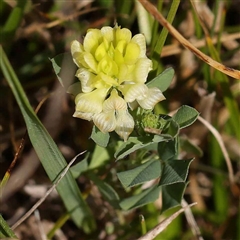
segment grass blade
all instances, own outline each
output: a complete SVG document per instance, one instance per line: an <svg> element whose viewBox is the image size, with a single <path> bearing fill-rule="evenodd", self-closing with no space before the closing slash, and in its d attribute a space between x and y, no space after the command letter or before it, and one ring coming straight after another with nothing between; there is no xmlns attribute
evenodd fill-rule
<svg viewBox="0 0 240 240"><path fill-rule="evenodd" d="M8 225L3 218L1 214L0 215L0 239L11 237L9 238L16 238L15 234L14 233L10 227Z"/></svg>
<svg viewBox="0 0 240 240"><path fill-rule="evenodd" d="M63 170L67 165L67 164L61 153L53 140L34 112L15 73L4 51L1 46L0 50L1 56L1 68L6 79L8 83L11 88L13 93L20 108L26 124L30 140L41 162L51 181L54 182L58 176ZM85 232L91 232L94 228L95 224L92 217L90 210L86 203L82 197L76 182L69 171L59 184L57 190L63 201L67 209L76 225L83 228Z"/></svg>

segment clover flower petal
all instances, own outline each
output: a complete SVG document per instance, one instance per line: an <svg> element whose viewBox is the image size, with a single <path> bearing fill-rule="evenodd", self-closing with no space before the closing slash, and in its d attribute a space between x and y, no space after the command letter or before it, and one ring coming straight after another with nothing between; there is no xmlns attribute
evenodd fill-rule
<svg viewBox="0 0 240 240"><path fill-rule="evenodd" d="M138 34L134 36L131 40L132 43L136 43L140 48L140 55L139 57L141 58L146 57L146 41L144 35L140 34Z"/></svg>
<svg viewBox="0 0 240 240"><path fill-rule="evenodd" d="M91 92L94 88L92 86L93 82L95 78L95 75L87 70L88 69L82 68L81 68L77 70L76 77L80 80L82 89L82 92Z"/></svg>
<svg viewBox="0 0 240 240"><path fill-rule="evenodd" d="M158 88L154 87L149 89L148 88L147 96L145 98L139 99L137 101L142 108L147 109L153 109L156 104L161 101L165 99L164 95L162 93Z"/></svg>
<svg viewBox="0 0 240 240"><path fill-rule="evenodd" d="M94 73L98 72L97 71L97 68L98 64L94 57L91 53L87 52L84 52L83 55L83 59L82 64L83 66L87 66L89 70L90 71Z"/></svg>
<svg viewBox="0 0 240 240"><path fill-rule="evenodd" d="M147 96L148 92L148 88L145 84L139 83L135 84L132 84L126 85L122 88L122 92L124 96L125 101L128 102L132 102L138 99L145 99Z"/></svg>
<svg viewBox="0 0 240 240"><path fill-rule="evenodd" d="M127 140L129 136L132 132L134 128L134 122L133 117L129 114L128 110L119 110L121 111L117 111L117 113L116 120L117 118L115 132L122 138L123 138L125 142Z"/></svg>
<svg viewBox="0 0 240 240"><path fill-rule="evenodd" d="M137 82L141 83L145 83L149 72L152 68L152 61L147 58L140 58L137 62L135 67L134 70L133 77L134 75L134 81Z"/></svg>
<svg viewBox="0 0 240 240"><path fill-rule="evenodd" d="M106 56L98 63L97 72L100 73L100 72L104 73L109 76L116 76L118 73L118 67L116 63L108 56Z"/></svg>
<svg viewBox="0 0 240 240"><path fill-rule="evenodd" d="M100 31L101 31L103 37L104 35L105 39L109 42L112 42L114 39L114 29L112 27L106 26L104 27L102 27Z"/></svg>
<svg viewBox="0 0 240 240"><path fill-rule="evenodd" d="M103 103L108 91L108 89L104 88L100 89L97 89L91 92L87 93L81 93L77 95L75 99L76 107L76 112L83 113L91 113L96 114L94 113L99 113L102 111Z"/></svg>
<svg viewBox="0 0 240 240"><path fill-rule="evenodd" d="M126 110L127 108L127 104L125 100L124 102L124 99L119 96L117 91L114 88L111 92L111 93L110 97L106 100L104 101L103 106L103 111L122 110Z"/></svg>
<svg viewBox="0 0 240 240"><path fill-rule="evenodd" d="M130 44L127 44L125 53L124 58L125 63L128 64L135 64L139 57L140 53L140 48L137 44L133 43L128 43Z"/></svg>
<svg viewBox="0 0 240 240"><path fill-rule="evenodd" d="M116 31L115 36L116 40L115 38L116 43L117 43L123 40L124 42L129 43L132 37L132 34L130 30L126 28L117 28Z"/></svg>
<svg viewBox="0 0 240 240"><path fill-rule="evenodd" d="M125 28L115 26L114 28L108 27L104 27L100 29L89 29L84 39L82 44L77 41L73 41L71 45L71 51L74 61L78 68L76 75L81 83L81 92L75 97L76 109L74 116L88 120L93 120L94 124L103 132L108 132L115 131L122 138L126 141L133 130L134 126L134 121L132 115L128 112L128 108L134 109L134 105L138 104L143 108L152 110L156 103L164 99L164 97L159 89L155 88L149 88L145 85L148 74L152 67L152 61L146 57L146 43L145 38L142 34L138 34L132 37L131 31Z"/></svg>
<svg viewBox="0 0 240 240"><path fill-rule="evenodd" d="M116 126L116 121L115 112L113 111L109 111L107 112L102 112L94 115L93 117L93 121L96 126L104 133L111 132L115 130Z"/></svg>
<svg viewBox="0 0 240 240"><path fill-rule="evenodd" d="M102 37L101 32L101 31L97 29L89 29L85 37L83 44L84 50L89 53L91 53L93 54L98 46L99 46L99 42Z"/></svg>
<svg viewBox="0 0 240 240"><path fill-rule="evenodd" d="M90 113L86 112L75 111L73 115L73 117L79 118L90 121L93 119L94 113Z"/></svg>

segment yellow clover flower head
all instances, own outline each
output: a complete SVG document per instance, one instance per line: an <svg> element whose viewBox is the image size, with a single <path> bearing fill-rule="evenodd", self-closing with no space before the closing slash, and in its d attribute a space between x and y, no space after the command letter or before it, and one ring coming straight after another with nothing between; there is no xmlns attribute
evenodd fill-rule
<svg viewBox="0 0 240 240"><path fill-rule="evenodd" d="M75 40L71 43L71 52L75 63L78 67L76 74L81 83L81 92L75 97L76 110L73 116L88 120L93 120L94 124L104 133L114 131L122 138L126 141L128 137L134 129L134 119L128 111L128 106L132 109L138 104L145 109L153 109L156 104L165 98L162 93L158 88L148 88L145 84L148 74L152 67L152 61L146 57L146 45L145 38L142 34L138 34L132 37L131 31L125 28L113 27L104 27L100 29L89 29L82 44Z"/></svg>

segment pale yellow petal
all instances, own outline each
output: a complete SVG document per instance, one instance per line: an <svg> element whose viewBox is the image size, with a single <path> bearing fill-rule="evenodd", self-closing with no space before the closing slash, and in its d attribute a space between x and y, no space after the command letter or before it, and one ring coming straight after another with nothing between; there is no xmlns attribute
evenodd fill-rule
<svg viewBox="0 0 240 240"><path fill-rule="evenodd" d="M145 99L137 100L140 106L145 109L149 109L149 110L153 109L156 104L161 101L165 99L164 95L162 93L158 88L154 87L148 90L148 93Z"/></svg>
<svg viewBox="0 0 240 240"><path fill-rule="evenodd" d="M133 118L129 113L127 110L119 110L121 111L117 111L117 119L115 131L120 137L124 139L124 141L128 141L127 140L129 136L132 132L134 128L134 122Z"/></svg>
<svg viewBox="0 0 240 240"><path fill-rule="evenodd" d="M113 56L113 60L115 61L118 66L118 67L123 64L124 64L124 59L120 51L116 49L115 48Z"/></svg>
<svg viewBox="0 0 240 240"><path fill-rule="evenodd" d="M73 117L79 118L85 120L91 121L94 115L94 113L87 113L76 111L75 112L73 115Z"/></svg>
<svg viewBox="0 0 240 240"><path fill-rule="evenodd" d="M104 74L98 74L94 79L92 86L95 88L99 89L102 88L109 88L113 85L110 84L107 84L102 78L101 76Z"/></svg>
<svg viewBox="0 0 240 240"><path fill-rule="evenodd" d="M103 83L104 83L107 88L107 86L109 87L113 86L117 86L119 85L116 79L103 73L99 73L99 77L101 78L102 82Z"/></svg>
<svg viewBox="0 0 240 240"><path fill-rule="evenodd" d="M129 78L128 72L129 70L127 65L125 64L120 64L119 66L118 81L120 85L121 83L126 81L130 79Z"/></svg>
<svg viewBox="0 0 240 240"><path fill-rule="evenodd" d="M140 58L137 62L134 70L133 75L135 82L144 83L146 82L149 71L152 69L152 61L150 59L146 58Z"/></svg>
<svg viewBox="0 0 240 240"><path fill-rule="evenodd" d="M126 64L135 64L137 61L139 57L140 51L140 47L135 43L128 43L126 47L126 51L124 56L124 60Z"/></svg>
<svg viewBox="0 0 240 240"><path fill-rule="evenodd" d="M101 33L104 38L109 42L113 41L114 37L114 31L112 27L106 26L107 27L102 27L101 29Z"/></svg>
<svg viewBox="0 0 240 240"><path fill-rule="evenodd" d="M97 72L100 73L102 72L103 73L107 75L112 77L117 75L118 73L118 67L115 61L113 61L107 54L99 63L97 67Z"/></svg>
<svg viewBox="0 0 240 240"><path fill-rule="evenodd" d="M101 43L97 48L95 52L95 56L94 54L96 60L99 61L103 58L104 58L107 53L106 49L104 45L104 43Z"/></svg>
<svg viewBox="0 0 240 240"><path fill-rule="evenodd" d="M115 89L113 89L109 98L104 101L103 106L103 111L109 111L122 110L126 110L127 108L127 104L125 100L121 97L120 97Z"/></svg>
<svg viewBox="0 0 240 240"><path fill-rule="evenodd" d="M108 112L102 112L94 115L93 120L94 124L104 133L114 131L116 127L116 122L115 113L114 111L110 111Z"/></svg>
<svg viewBox="0 0 240 240"><path fill-rule="evenodd" d="M86 93L87 92L91 92L93 89L92 85L95 77L96 75L90 72L86 69L85 68L81 68L77 71L76 76L81 82L82 92Z"/></svg>
<svg viewBox="0 0 240 240"><path fill-rule="evenodd" d="M123 89L122 93L123 93L125 101L128 102L132 102L137 99L143 99L147 97L148 91L148 87L144 84L138 83L136 84L126 85L125 89Z"/></svg>
<svg viewBox="0 0 240 240"><path fill-rule="evenodd" d="M131 40L132 43L136 43L139 47L140 48L140 52L139 57L141 58L146 56L146 43L145 36L142 34L138 34L134 36Z"/></svg>
<svg viewBox="0 0 240 240"><path fill-rule="evenodd" d="M80 44L77 40L73 40L75 41L72 41L71 46L71 54L74 55L74 54L79 52L83 52L83 47L81 43Z"/></svg>
<svg viewBox="0 0 240 240"><path fill-rule="evenodd" d="M95 74L97 71L97 63L95 59L91 53L85 52L84 51L83 57L85 62L89 68L89 70L93 71Z"/></svg>
<svg viewBox="0 0 240 240"><path fill-rule="evenodd" d="M83 46L85 51L90 53L93 54L100 43L102 37L101 32L100 30L96 29L89 29L84 39Z"/></svg>
<svg viewBox="0 0 240 240"><path fill-rule="evenodd" d="M119 52L122 56L123 54L124 53L126 49L127 43L125 40L121 40L116 43L117 44L115 48L118 52L119 50Z"/></svg>
<svg viewBox="0 0 240 240"><path fill-rule="evenodd" d="M99 113L102 111L103 103L107 94L108 90L108 89L103 88L101 89L97 89L89 93L79 93L75 99L76 106L76 110L77 112L94 113Z"/></svg>
<svg viewBox="0 0 240 240"><path fill-rule="evenodd" d="M89 68L88 64L86 63L84 59L84 55L87 53L83 52L75 52L73 56L73 60L78 67L80 68L84 67L82 68Z"/></svg>
<svg viewBox="0 0 240 240"><path fill-rule="evenodd" d="M122 40L123 40L127 43L129 43L131 39L132 35L131 31L130 30L126 28L122 28L122 29L118 27L115 31L116 31L115 36L116 43Z"/></svg>

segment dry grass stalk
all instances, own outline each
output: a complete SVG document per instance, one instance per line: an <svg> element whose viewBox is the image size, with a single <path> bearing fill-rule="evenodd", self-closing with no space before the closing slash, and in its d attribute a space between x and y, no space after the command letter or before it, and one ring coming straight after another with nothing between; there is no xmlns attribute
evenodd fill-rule
<svg viewBox="0 0 240 240"><path fill-rule="evenodd" d="M155 238L158 235L165 229L166 229L169 224L178 216L188 208L193 206L197 204L198 203L193 203L191 204L186 206L182 208L175 213L173 214L169 217L164 220L151 230L147 233L138 239L139 240L151 240Z"/></svg>
<svg viewBox="0 0 240 240"><path fill-rule="evenodd" d="M182 52L182 47L175 43L173 44L164 46L161 53L161 57L166 57L171 55L178 54ZM234 33L230 34L223 34L220 40L223 44L224 43L228 41L232 41L231 42L234 40L240 39L240 34L238 33ZM202 39L200 40L199 40L191 42L196 48L200 48L204 46L205 46L205 41L206 40ZM216 36L212 38L212 43L215 44L216 44L218 40Z"/></svg>
<svg viewBox="0 0 240 240"><path fill-rule="evenodd" d="M138 0L153 17L164 27L169 31L169 33L173 35L184 47L188 49L192 52L199 58L209 65L227 75L240 80L240 71L228 67L214 60L213 59L202 52L193 45L176 30L162 15L160 12L158 12L157 8L149 2L145 0Z"/></svg>
<svg viewBox="0 0 240 240"><path fill-rule="evenodd" d="M229 180L231 184L234 184L234 176L232 164L229 156L223 141L221 136L217 130L208 122L203 118L199 116L198 115L198 120L202 123L209 129L216 139L219 144L220 147L222 151L224 158L225 159L228 170Z"/></svg>
<svg viewBox="0 0 240 240"><path fill-rule="evenodd" d="M63 171L57 180L52 186L41 199L39 199L35 205L22 217L11 227L13 230L15 229L31 215L45 200L50 194L57 186L69 170L71 166L79 156L85 153L87 151L83 151L74 157L69 163Z"/></svg>

